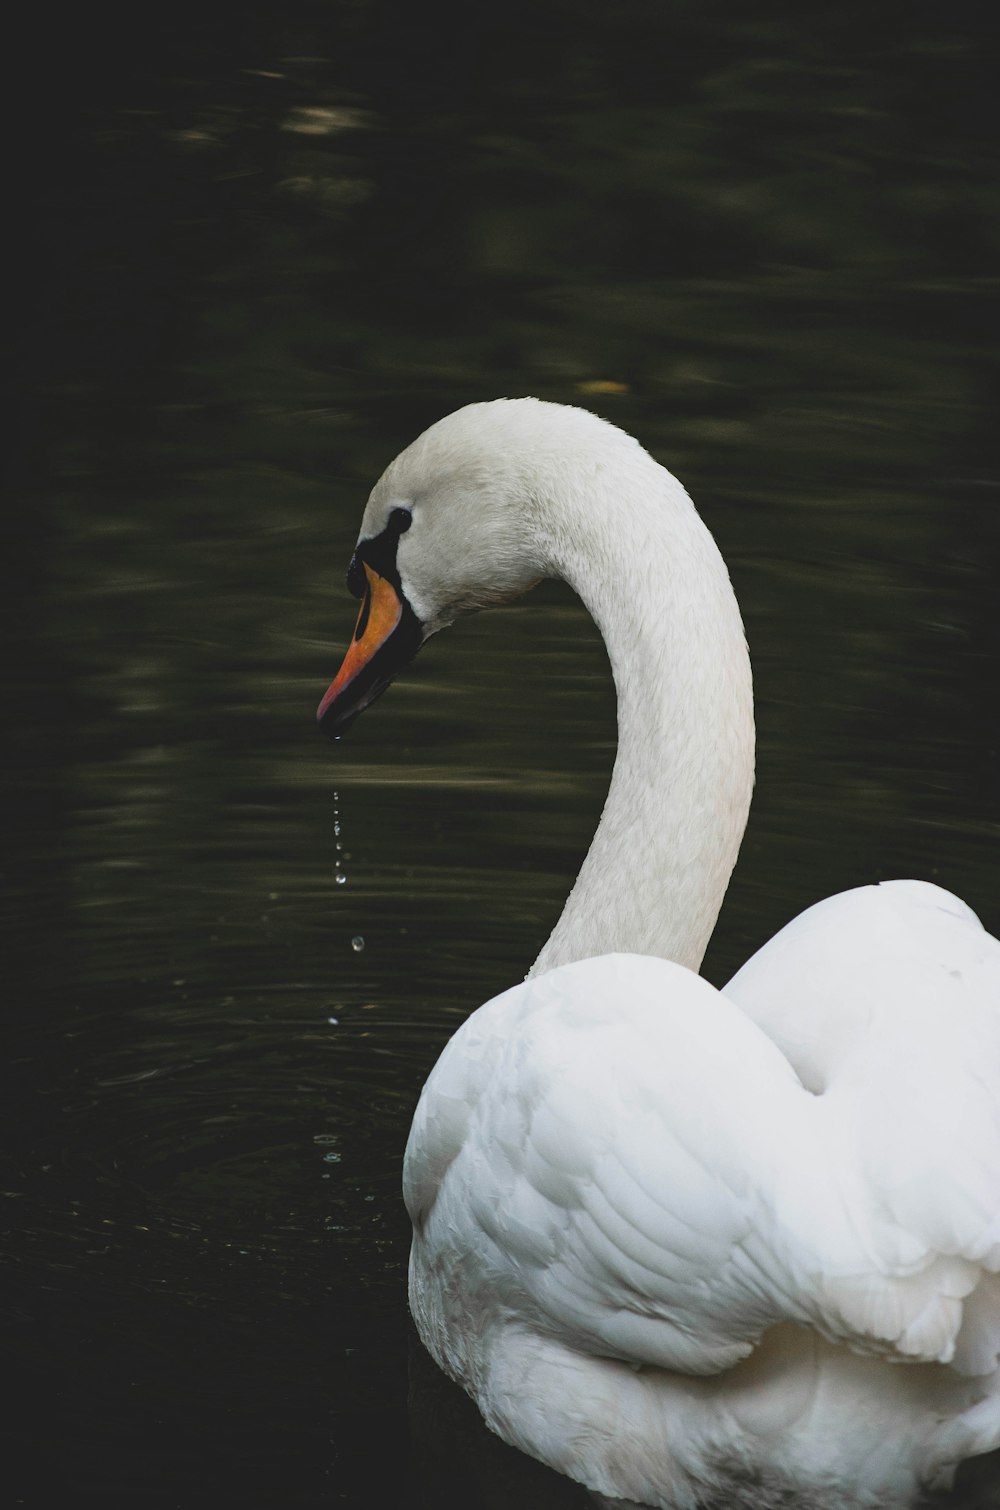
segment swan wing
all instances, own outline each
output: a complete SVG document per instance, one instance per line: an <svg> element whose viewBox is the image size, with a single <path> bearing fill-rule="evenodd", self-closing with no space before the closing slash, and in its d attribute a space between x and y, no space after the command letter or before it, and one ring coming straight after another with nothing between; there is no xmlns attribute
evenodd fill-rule
<svg viewBox="0 0 1000 1510"><path fill-rule="evenodd" d="M844 1194L866 1234L874 1268L899 1278L899 1291L927 1295L927 1308L940 1308L937 1355L969 1374L995 1369L1000 1348L1000 1287L982 1274L1000 1268L1000 944L963 902L938 886L918 881L895 881L848 891L819 903L796 918L748 961L724 989L769 1036L817 1098L835 1133ZM904 1305L896 1338L900 1352L919 1352L920 1324L904 1323Z"/></svg>
<svg viewBox="0 0 1000 1510"><path fill-rule="evenodd" d="M512 989L475 1013L448 1045L426 1086L415 1117L406 1159L404 1190L415 1228L443 1264L459 1249L471 1254L492 1297L505 1296L512 1312L586 1350L698 1373L720 1370L744 1356L774 1310L754 1270L755 1167L742 1145L739 1124L748 1099L747 1077L764 1086L764 1105L806 1097L779 1051L735 1008L692 972L660 960L633 956L606 956L558 968Z"/></svg>
<svg viewBox="0 0 1000 1510"><path fill-rule="evenodd" d="M881 1234L856 1202L856 1173L837 1107L810 1093L785 1055L740 1007L683 967L648 957L610 955L561 967L509 991L474 1014L449 1044L424 1090L407 1147L404 1187L422 1263L435 1268L440 1293L461 1289L467 1308L510 1317L583 1351L694 1374L715 1374L745 1357L768 1326L791 1319L867 1352L943 1359L954 1347L963 1300L979 1277L965 1260L906 1247L902 1255L880 1251Z"/></svg>

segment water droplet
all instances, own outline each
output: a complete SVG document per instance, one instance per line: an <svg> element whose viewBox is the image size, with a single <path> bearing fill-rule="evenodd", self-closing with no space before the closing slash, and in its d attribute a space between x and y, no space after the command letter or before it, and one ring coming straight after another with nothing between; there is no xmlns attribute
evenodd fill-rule
<svg viewBox="0 0 1000 1510"><path fill-rule="evenodd" d="M335 846L336 856L334 870L334 881L336 885L341 886L346 885L347 877L342 870L341 855L345 860L351 857L343 851L343 845L340 839L341 833L341 826L339 808L339 793L334 792L334 834L336 839Z"/></svg>
<svg viewBox="0 0 1000 1510"><path fill-rule="evenodd" d="M339 1024L339 1019L335 1017L328 1017L327 1021L329 1025L333 1025L335 1026Z"/></svg>
<svg viewBox="0 0 1000 1510"><path fill-rule="evenodd" d="M341 1161L341 1153L332 1151L323 1155L323 1161L330 1163L337 1163Z"/></svg>
<svg viewBox="0 0 1000 1510"><path fill-rule="evenodd" d="M363 951L365 947L365 941L362 935L357 935L352 937L351 942L351 948L355 953L359 953Z"/></svg>

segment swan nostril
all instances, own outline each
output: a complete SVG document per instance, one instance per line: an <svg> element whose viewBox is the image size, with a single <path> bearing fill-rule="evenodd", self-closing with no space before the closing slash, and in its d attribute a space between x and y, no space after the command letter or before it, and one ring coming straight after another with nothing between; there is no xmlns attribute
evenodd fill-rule
<svg viewBox="0 0 1000 1510"><path fill-rule="evenodd" d="M354 642L361 641L367 628L370 616L372 601L372 593L369 586L365 592L363 603L358 618L354 636Z"/></svg>
<svg viewBox="0 0 1000 1510"><path fill-rule="evenodd" d="M355 598L360 598L364 595L367 585L362 562L357 551L352 556L347 575L346 582L348 589Z"/></svg>

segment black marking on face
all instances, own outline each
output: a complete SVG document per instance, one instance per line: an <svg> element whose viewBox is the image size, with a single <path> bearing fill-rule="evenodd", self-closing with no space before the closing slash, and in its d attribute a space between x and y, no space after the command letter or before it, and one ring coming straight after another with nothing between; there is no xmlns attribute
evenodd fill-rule
<svg viewBox="0 0 1000 1510"><path fill-rule="evenodd" d="M380 534L360 542L353 555L347 575L347 585L353 596L362 599L366 590L366 581L362 563L367 562L379 575L392 584L402 599L403 595L396 559L399 539L412 525L412 513L407 509L399 507L392 509L386 524ZM358 639L364 628L359 627Z"/></svg>

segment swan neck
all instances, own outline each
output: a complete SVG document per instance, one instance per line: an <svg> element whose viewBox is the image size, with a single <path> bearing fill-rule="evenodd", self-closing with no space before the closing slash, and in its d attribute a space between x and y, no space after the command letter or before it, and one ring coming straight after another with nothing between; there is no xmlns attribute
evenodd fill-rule
<svg viewBox="0 0 1000 1510"><path fill-rule="evenodd" d="M557 499L543 525L552 570L578 592L604 636L617 691L618 748L606 802L594 839L559 920L529 974L536 975L561 964L614 951L661 956L698 970L716 921L746 826L753 781L754 743L751 672L741 617L723 558L681 484L638 447L626 465L615 469L613 485L593 480L574 490L574 521L567 521Z"/></svg>

